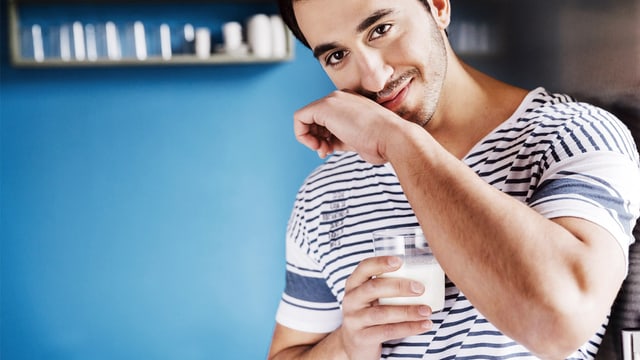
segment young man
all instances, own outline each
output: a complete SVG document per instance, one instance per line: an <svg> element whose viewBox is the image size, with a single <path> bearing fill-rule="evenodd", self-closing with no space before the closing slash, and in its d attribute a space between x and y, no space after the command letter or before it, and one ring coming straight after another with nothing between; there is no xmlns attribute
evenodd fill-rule
<svg viewBox="0 0 640 360"><path fill-rule="evenodd" d="M450 20L449 0L280 0L282 16L299 39L310 48L338 90L294 113L294 129L298 140L323 156L336 152L306 180L298 194L287 233L287 283L278 312L269 359L379 359L594 358L604 330L610 308L626 272L628 247L633 241L631 230L639 215L640 183L638 153L626 128L608 112L538 88L530 92L498 81L467 66L454 55L445 32ZM375 277L398 268L401 262L395 257L373 257L371 234L376 229L421 225L432 250L447 275L445 310L433 314L428 306L381 306L376 299L394 296L415 296L430 289L409 280Z"/></svg>

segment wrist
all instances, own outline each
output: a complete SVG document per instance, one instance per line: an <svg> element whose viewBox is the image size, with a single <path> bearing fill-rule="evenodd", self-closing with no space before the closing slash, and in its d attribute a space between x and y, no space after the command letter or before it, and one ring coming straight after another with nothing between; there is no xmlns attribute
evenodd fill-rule
<svg viewBox="0 0 640 360"><path fill-rule="evenodd" d="M435 141L427 131L417 124L405 120L396 124L396 128L387 132L386 140L381 147L380 152L384 159L393 164L410 159L417 156L422 152L421 149L428 146L430 142Z"/></svg>
<svg viewBox="0 0 640 360"><path fill-rule="evenodd" d="M330 347L334 350L332 354L332 359L341 360L351 360L346 350L346 345L344 339L343 328L341 326L328 336L325 340L328 340ZM329 338L334 337L331 339Z"/></svg>

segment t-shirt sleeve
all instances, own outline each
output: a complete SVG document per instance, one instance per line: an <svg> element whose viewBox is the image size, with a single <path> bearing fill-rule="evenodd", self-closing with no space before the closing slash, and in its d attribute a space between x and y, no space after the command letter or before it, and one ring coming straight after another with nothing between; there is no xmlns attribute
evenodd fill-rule
<svg viewBox="0 0 640 360"><path fill-rule="evenodd" d="M342 324L342 312L338 301L328 286L322 271L322 267L314 257L314 252L307 234L304 213L304 202L299 193L288 227L286 239L286 283L276 315L276 321L280 324L299 331L315 333L330 333Z"/></svg>
<svg viewBox="0 0 640 360"><path fill-rule="evenodd" d="M604 122L596 125L592 125L588 132L583 128L577 130L563 141L556 144L555 153L551 158L556 158L544 172L539 185L529 203L531 207L547 218L569 216L582 218L597 224L610 232L617 241L627 260L629 247L634 241L632 231L639 215L640 201L640 171L637 152L630 134L612 123ZM591 144L596 143L595 137L604 138L603 134L607 134L606 146L600 145L598 151L583 151L576 141L570 141L578 137L578 131L582 137L591 138ZM571 156L558 156L558 151L562 151Z"/></svg>

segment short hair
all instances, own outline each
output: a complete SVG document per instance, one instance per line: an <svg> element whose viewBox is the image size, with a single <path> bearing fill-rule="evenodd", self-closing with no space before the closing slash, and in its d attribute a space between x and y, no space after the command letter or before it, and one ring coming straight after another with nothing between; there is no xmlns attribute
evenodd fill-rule
<svg viewBox="0 0 640 360"><path fill-rule="evenodd" d="M295 37L303 44L308 48L310 48L310 46L299 26L293 9L293 3L296 1L302 1L300 0L278 0L278 3L281 16L284 22L292 32ZM426 7L427 11L430 11L430 5L428 0L418 0Z"/></svg>

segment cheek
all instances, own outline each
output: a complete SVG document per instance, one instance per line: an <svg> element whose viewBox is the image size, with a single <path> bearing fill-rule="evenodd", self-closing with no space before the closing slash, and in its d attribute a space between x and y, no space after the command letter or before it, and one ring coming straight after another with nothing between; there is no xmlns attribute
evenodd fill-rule
<svg viewBox="0 0 640 360"><path fill-rule="evenodd" d="M393 43L386 51L387 59L390 64L401 64L406 65L411 63L414 67L418 63L426 60L425 42L423 38L419 38L407 36L403 36L400 40Z"/></svg>
<svg viewBox="0 0 640 360"><path fill-rule="evenodd" d="M359 87L360 82L358 78L358 72L356 68L348 65L337 70L332 69L323 67L325 72L334 85L338 90L345 90L345 89L357 91Z"/></svg>
<svg viewBox="0 0 640 360"><path fill-rule="evenodd" d="M336 89L340 90L347 89L351 89L353 88L351 84L345 78L344 74L338 74L330 70L328 72L325 68L325 72L336 88Z"/></svg>
<svg viewBox="0 0 640 360"><path fill-rule="evenodd" d="M438 33L438 31L429 25L430 21L424 21L424 23L413 23L409 25L395 45L394 53L405 58L409 59L413 62L426 63L429 57L434 51L433 47L436 45L433 40L434 33Z"/></svg>

